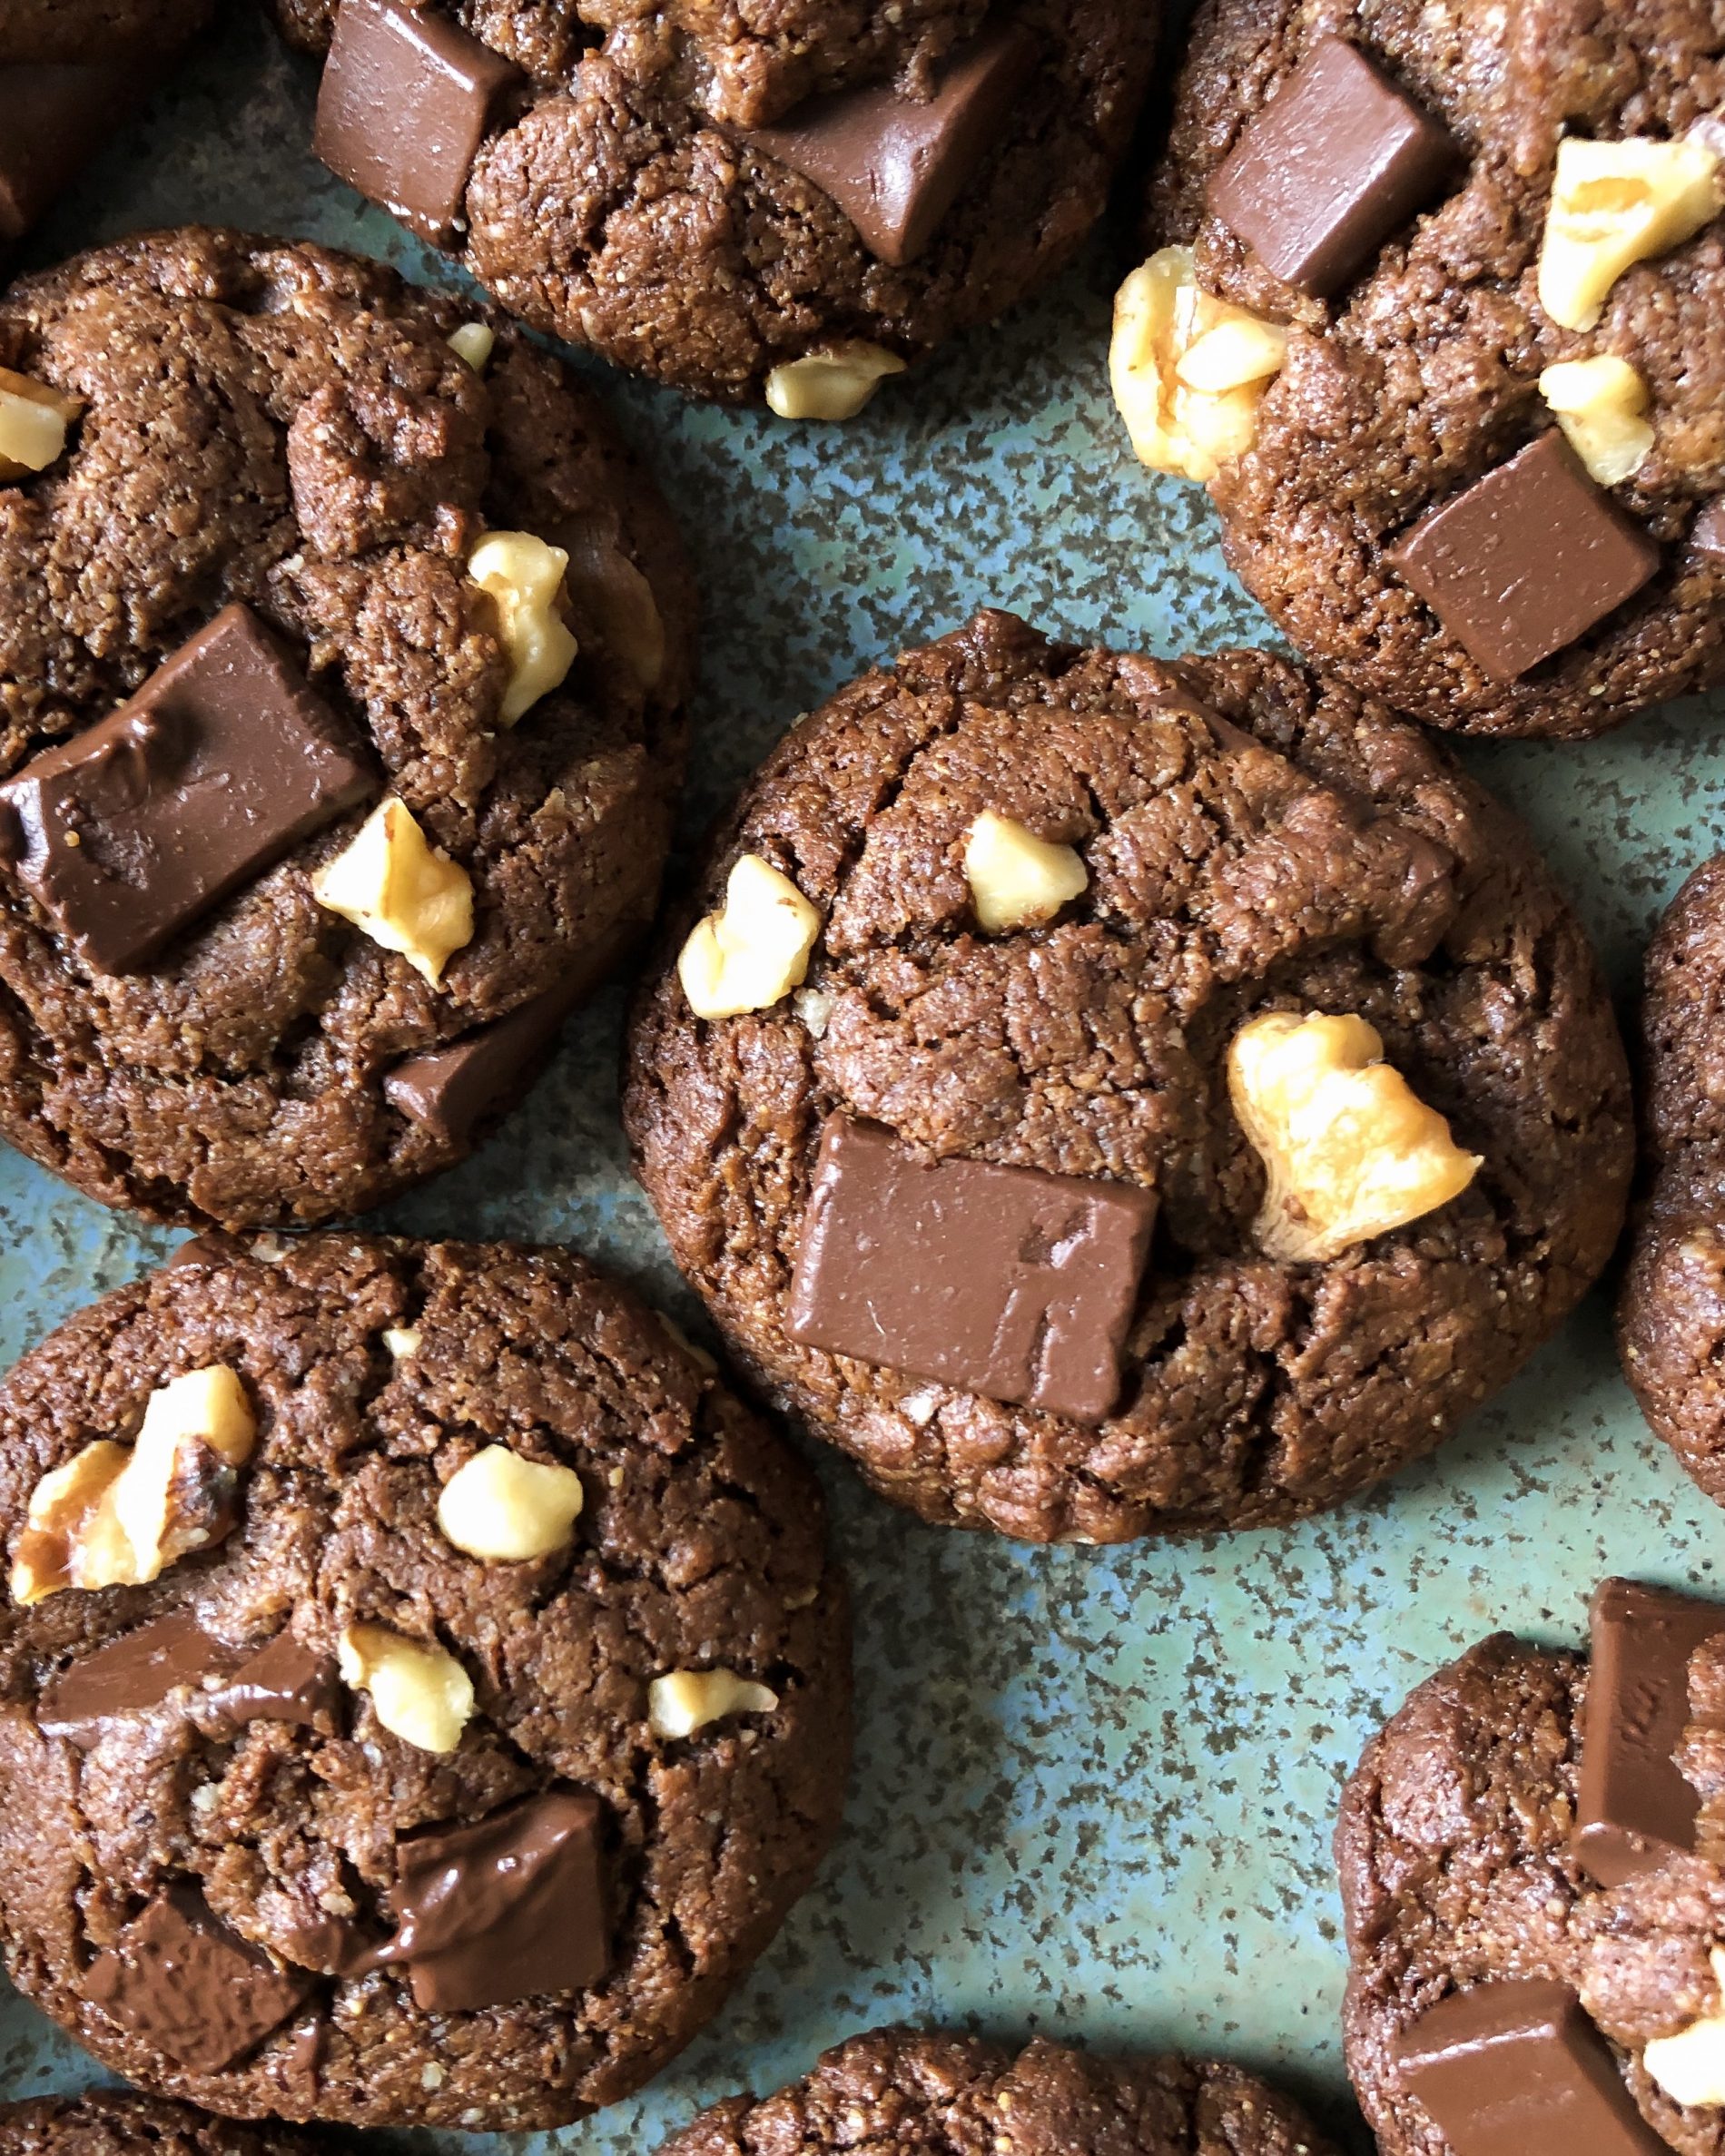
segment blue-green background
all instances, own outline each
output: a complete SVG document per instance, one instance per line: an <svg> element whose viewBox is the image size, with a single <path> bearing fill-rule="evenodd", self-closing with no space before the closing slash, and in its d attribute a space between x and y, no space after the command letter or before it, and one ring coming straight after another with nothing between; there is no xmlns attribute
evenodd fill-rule
<svg viewBox="0 0 1725 2156"><path fill-rule="evenodd" d="M1603 1293L1458 1442L1366 1502L1292 1531L1177 1546L1039 1551L922 1527L863 1492L837 1462L822 1462L858 1605L859 1745L845 1833L813 1889L726 2012L649 2092L552 2140L624 2156L736 2086L774 2087L847 2033L899 2015L1015 2036L1035 2030L1108 2047L1210 2049L1273 2069L1345 2120L1336 2027L1344 1967L1327 1842L1336 1787L1371 1728L1424 1672L1493 1626L1574 1639L1591 1585L1603 1570L1706 1584L1725 1551L1725 1523L1647 1434L1615 1370ZM986 599L1067 635L1174 652L1257 638L1263 625L1223 567L1204 497L1138 468L1108 400L1104 351L1116 259L1100 241L1080 267L995 332L961 340L847 427L797 428L603 378L681 516L705 597L704 684L686 831L695 833L789 722L878 657L953 625ZM310 160L312 73L283 54L241 0L218 38L35 239L40 261L143 225L219 221L382 253L418 275L448 275ZM1725 700L1660 712L1592 746L1469 748L1467 760L1529 820L1587 920L1626 1008L1650 926L1681 879L1717 843ZM573 1024L554 1073L480 1157L387 1215L413 1231L564 1239L639 1280L699 1329L627 1167L614 1107L621 999L612 994ZM0 1356L9 1360L66 1314L161 1255L173 1237L137 1230L0 1149ZM77 2051L9 1994L0 1997L0 2092L21 2094L90 2078Z"/></svg>

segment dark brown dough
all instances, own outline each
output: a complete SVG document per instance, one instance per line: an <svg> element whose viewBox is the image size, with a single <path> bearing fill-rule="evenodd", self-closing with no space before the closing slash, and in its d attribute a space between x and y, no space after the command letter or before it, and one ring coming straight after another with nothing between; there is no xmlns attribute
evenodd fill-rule
<svg viewBox="0 0 1725 2156"><path fill-rule="evenodd" d="M595 972L652 914L681 767L695 614L686 567L662 500L564 366L506 325L483 379L445 341L473 308L406 285L388 269L320 250L193 229L131 240L16 285L0 302L0 361L85 401L67 456L36 479L0 487L0 768L107 714L229 601L242 600L274 627L425 830L474 880L477 930L433 990L405 961L312 901L310 873L350 840L371 803L327 828L192 926L143 972L95 974L9 878L0 877L0 1134L104 1202L193 1225L313 1224L368 1206L462 1157L468 1142L402 1115L383 1090L389 1067ZM572 624L583 645L573 674L508 733L497 728L506 665L490 599L465 576L465 556L486 527L531 531L571 552ZM618 631L641 603L643 573L656 597L667 655L656 685L645 692Z"/></svg>
<svg viewBox="0 0 1725 2156"><path fill-rule="evenodd" d="M716 10L691 0L644 6L632 0L456 0L447 12L532 77L527 112L487 142L471 177L463 263L521 319L694 394L735 401L757 396L774 367L838 340L869 340L912 359L962 330L994 318L1065 265L1100 213L1148 82L1160 11L1154 0L1020 0L1004 11L1030 25L1043 44L1042 72L1019 99L1010 129L917 261L896 269L868 251L846 214L819 189L744 141L737 130L782 116L809 92L892 77L917 90L932 60L981 20L980 0L850 0ZM323 50L336 13L332 0L276 0L294 42Z"/></svg>
<svg viewBox="0 0 1725 2156"><path fill-rule="evenodd" d="M1556 147L1561 134L1679 136L1725 103L1725 23L1711 0L1652 0L1626 8L1563 0L1462 0L1369 6L1323 0L1205 0L1183 69L1174 133L1151 194L1148 242L1195 242L1205 288L1296 326L1287 365L1263 401L1255 445L1213 483L1230 563L1309 662L1430 724L1472 733L1576 738L1598 733L1643 707L1698 690L1725 675L1725 556L1690 540L1698 512L1725 490L1725 222L1715 222L1685 245L1631 269L1616 284L1596 330L1560 330L1536 304L1535 280ZM1385 550L1433 503L1460 491L1553 423L1536 386L1547 364L1607 351L1631 360L1649 384L1657 439L1652 455L1614 498L1663 547L1664 567L1641 592L1566 651L1509 685L1488 677L1385 564ZM1469 160L1464 180L1384 247L1372 266L1328 304L1309 300L1273 278L1204 207L1205 187L1249 119L1326 33L1356 40L1461 141Z"/></svg>
<svg viewBox="0 0 1725 2156"><path fill-rule="evenodd" d="M42 2097L0 2106L0 2156L313 2156L318 2145L310 2136L272 2122L256 2129L218 2118L191 2107L131 2092L95 2090L83 2095Z"/></svg>
<svg viewBox="0 0 1725 2156"><path fill-rule="evenodd" d="M1251 2074L1231 2065L1178 2058L1101 2059L1040 2038L1014 2053L969 2037L892 2027L854 2038L825 2053L807 2076L766 2099L739 2094L714 2106L661 2146L658 2156L834 2156L860 2146L888 2148L912 2156L1331 2156L1329 2144L1293 2102Z"/></svg>
<svg viewBox="0 0 1725 2156"><path fill-rule="evenodd" d="M1516 822L1414 729L1346 689L1324 690L1277 658L1248 651L1174 663L1054 645L1009 615L983 613L966 629L859 681L793 731L754 778L715 847L694 907L711 908L736 854L754 850L784 870L828 919L803 993L760 1014L708 1024L692 1017L669 962L637 1004L624 1110L640 1171L682 1267L768 1398L856 1458L878 1489L926 1517L1040 1540L1106 1540L1285 1521L1335 1502L1435 1446L1549 1334L1602 1265L1619 1234L1632 1151L1627 1073L1614 1019L1585 937ZM794 1345L784 1323L822 1119L836 1108L888 1126L917 1150L1155 1186L1162 1207L1116 1413L1093 1429ZM1244 1019L1270 1008L1359 1012L1381 1031L1391 1060L1486 1166L1449 1206L1320 1266L1270 1262L1250 1242L1263 1174L1227 1102L1226 1048ZM985 808L1082 845L1092 883L1052 927L990 940L976 934L961 864L964 832ZM667 962L694 916L674 924Z"/></svg>
<svg viewBox="0 0 1725 2156"><path fill-rule="evenodd" d="M637 1300L566 1252L320 1236L243 1248L219 1238L74 1317L23 1360L0 1389L0 1526L10 1564L31 1490L99 1431L129 1439L147 1394L168 1376L221 1361L240 1373L261 1427L232 1535L145 1587L62 1591L24 1609L8 1600L0 1636L0 1929L13 1981L107 2066L150 2088L237 2116L513 2130L561 2124L637 2088L710 2017L800 1894L839 1821L848 1752L848 1629L843 1581L824 1556L822 1506L810 1473ZM164 1885L193 1878L218 1917L292 1968L312 1966L296 1934L330 1915L368 1941L388 1937L399 1836L429 1822L474 1819L555 1784L598 1797L611 1910L609 1974L587 1989L441 2016L419 2010L400 1968L312 1982L310 1997L255 2048L217 2072L182 2068L85 1997L86 1965ZM478 1707L453 1754L421 1752L384 1728L368 1695L340 1688L331 1734L261 1719L232 1730L185 1692L107 1724L92 1750L38 1729L43 1690L101 1644L166 1612L187 1612L235 1650L267 1644L286 1626L316 1655L350 1622L379 1622L454 1652L474 1682ZM572 1551L518 1564L479 1564L443 1538L434 1509L442 1484L480 1446L498 1443L580 1472L586 1495ZM646 1686L673 1669L720 1667L770 1683L781 1704L665 1740L646 1726ZM381 1337L391 1328L419 1333L419 1346L396 1362Z"/></svg>
<svg viewBox="0 0 1725 2156"><path fill-rule="evenodd" d="M192 34L212 14L212 0L0 0L0 64L34 62L99 64L112 57L153 53L167 54Z"/></svg>

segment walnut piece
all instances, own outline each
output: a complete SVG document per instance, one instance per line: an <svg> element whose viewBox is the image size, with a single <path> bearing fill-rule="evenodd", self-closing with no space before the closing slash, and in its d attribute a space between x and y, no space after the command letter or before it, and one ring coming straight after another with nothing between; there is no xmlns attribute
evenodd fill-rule
<svg viewBox="0 0 1725 2156"><path fill-rule="evenodd" d="M418 1355L422 1344L422 1333L417 1328L392 1328L385 1329L381 1336L384 1346L393 1359L398 1361L410 1359Z"/></svg>
<svg viewBox="0 0 1725 2156"><path fill-rule="evenodd" d="M1112 391L1141 463L1201 483L1214 478L1222 464L1242 454L1253 441L1262 394L1286 362L1288 333L1279 326L1205 292L1198 283L1192 250L1169 246L1152 256L1129 277L1117 294L1109 361Z"/></svg>
<svg viewBox="0 0 1725 2156"><path fill-rule="evenodd" d="M882 379L906 371L906 361L882 347L862 340L840 341L773 369L765 387L766 402L776 415L786 419L842 421L856 416L871 400Z"/></svg>
<svg viewBox="0 0 1725 2156"><path fill-rule="evenodd" d="M724 908L703 918L685 941L678 960L679 978L690 1007L701 1019L719 1019L770 1008L803 982L823 924L820 913L790 880L759 855L743 854L729 871Z"/></svg>
<svg viewBox="0 0 1725 2156"><path fill-rule="evenodd" d="M578 652L578 643L557 610L569 560L567 551L524 532L491 532L479 541L468 558L468 576L492 597L498 613L498 638L512 668L499 712L500 724L510 728L541 698L564 682Z"/></svg>
<svg viewBox="0 0 1725 2156"><path fill-rule="evenodd" d="M528 1461L504 1445L490 1445L469 1457L443 1488L438 1506L439 1525L448 1540L463 1552L488 1562L518 1562L541 1558L568 1546L585 1499L580 1476L569 1468Z"/></svg>
<svg viewBox="0 0 1725 2156"><path fill-rule="evenodd" d="M14 1599L26 1605L69 1588L85 1590L152 1581L182 1557L224 1539L237 1517L238 1471L250 1457L256 1442L257 1427L242 1383L232 1370L218 1363L184 1374L158 1388L149 1398L135 1443L129 1448L109 1440L94 1440L62 1466L43 1477L33 1491L10 1576Z"/></svg>
<svg viewBox="0 0 1725 2156"><path fill-rule="evenodd" d="M81 401L23 375L0 367L0 483L19 480L48 468L64 454L70 427L84 409Z"/></svg>
<svg viewBox="0 0 1725 2156"><path fill-rule="evenodd" d="M391 796L380 802L347 847L312 875L312 892L320 906L345 917L383 948L400 953L435 988L450 956L471 940L474 925L472 882L466 871L439 849L433 849L405 803Z"/></svg>
<svg viewBox="0 0 1725 2156"><path fill-rule="evenodd" d="M1360 1017L1275 1012L1250 1021L1236 1035L1228 1052L1228 1081L1235 1112L1246 1135L1264 1160L1267 1176L1265 1202L1255 1230L1258 1245L1270 1257L1316 1263L1433 1211L1468 1187L1482 1162L1454 1147L1445 1119L1419 1101L1400 1074L1383 1061L1383 1039Z"/></svg>
<svg viewBox="0 0 1725 2156"><path fill-rule="evenodd" d="M679 1670L653 1679L648 1688L648 1722L653 1733L663 1738L682 1738L732 1714L773 1711L779 1704L778 1696L768 1688L723 1669L707 1671Z"/></svg>
<svg viewBox="0 0 1725 2156"><path fill-rule="evenodd" d="M1586 469L1599 485L1610 488L1631 477L1654 448L1655 430L1645 416L1650 401L1646 384L1632 364L1616 356L1602 355L1552 364L1540 375L1539 390Z"/></svg>
<svg viewBox="0 0 1725 2156"><path fill-rule="evenodd" d="M463 361L477 373L484 375L495 346L495 333L488 324L476 321L459 325L448 338L447 342Z"/></svg>
<svg viewBox="0 0 1725 2156"><path fill-rule="evenodd" d="M1681 245L1725 207L1719 153L1700 138L1668 142L1638 136L1611 143L1568 136L1558 146L1552 191L1538 270L1540 305L1552 322L1575 331L1595 328L1616 281L1631 266Z"/></svg>
<svg viewBox="0 0 1725 2156"><path fill-rule="evenodd" d="M432 1754L455 1752L475 1706L474 1687L459 1662L439 1646L409 1639L379 1623L349 1625L337 1641L340 1675L350 1688L367 1690L380 1725L407 1743Z"/></svg>
<svg viewBox="0 0 1725 2156"><path fill-rule="evenodd" d="M1063 905L1081 895L1089 885L1089 874L1075 847L1041 840L1022 824L986 810L971 824L966 839L964 863L978 921L990 933L1009 931L1050 920Z"/></svg>
<svg viewBox="0 0 1725 2156"><path fill-rule="evenodd" d="M1678 2104L1687 2106L1725 2106L1725 1948L1715 1946L1709 1952L1714 1975L1721 1994L1721 2005L1671 2036L1653 2040L1644 2046L1641 2062L1649 2076Z"/></svg>

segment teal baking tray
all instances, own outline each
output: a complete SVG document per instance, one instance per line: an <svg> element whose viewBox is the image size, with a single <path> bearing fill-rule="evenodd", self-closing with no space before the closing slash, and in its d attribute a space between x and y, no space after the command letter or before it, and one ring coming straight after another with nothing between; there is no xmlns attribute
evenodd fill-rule
<svg viewBox="0 0 1725 2156"><path fill-rule="evenodd" d="M1196 2048L1265 2067L1346 2122L1337 2026L1345 1969L1328 1841L1338 1784L1380 1718L1432 1667L1495 1626L1574 1641L1592 1582L1607 1570L1706 1588L1725 1560L1725 1522L1646 1432L1616 1371L1603 1292L1455 1443L1364 1501L1289 1532L1111 1550L1037 1550L921 1526L865 1492L836 1459L821 1462L858 1609L859 1744L844 1833L816 1884L724 2013L646 2092L548 2141L598 2156L633 2156L721 2093L776 2086L846 2033L897 2016L1117 2049ZM961 340L847 427L806 427L707 409L594 369L677 508L705 594L704 682L685 832L694 836L790 722L876 659L955 625L987 601L1069 636L1174 653L1261 639L1265 625L1224 568L1206 498L1137 468L1108 397L1105 359L1114 260L1101 241L1070 276L997 330ZM310 159L313 73L284 54L241 0L216 41L35 238L42 262L144 225L219 221L373 252L429 281L448 271ZM1591 746L1469 746L1465 760L1526 817L1586 919L1626 1007L1651 926L1685 873L1720 842L1725 699L1661 711ZM701 1331L628 1168L615 1108L621 997L612 992L571 1025L555 1070L479 1157L380 1217L407 1231L564 1240L629 1276ZM0 1147L0 1354L8 1361L70 1312L163 1256L175 1237L129 1226ZM99 2078L31 2007L0 1996L0 2090L21 2095Z"/></svg>

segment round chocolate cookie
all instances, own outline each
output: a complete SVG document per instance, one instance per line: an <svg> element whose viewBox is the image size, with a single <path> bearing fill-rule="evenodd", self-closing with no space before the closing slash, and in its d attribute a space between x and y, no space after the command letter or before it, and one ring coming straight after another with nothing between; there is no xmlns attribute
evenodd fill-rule
<svg viewBox="0 0 1725 2156"><path fill-rule="evenodd" d="M215 2117L194 2108L131 2092L96 2090L79 2096L54 2095L0 2105L0 2156L311 2156L316 2145L311 2137L271 2122L256 2130Z"/></svg>
<svg viewBox="0 0 1725 2156"><path fill-rule="evenodd" d="M843 692L780 744L718 839L699 904L724 901L638 1003L624 1110L641 1173L678 1262L773 1402L853 1454L879 1489L928 1518L1035 1538L1098 1541L1285 1521L1335 1502L1436 1445L1549 1334L1600 1269L1620 1232L1632 1145L1623 1048L1583 934L1515 822L1408 724L1257 652L1172 662L1055 645L1007 614L988 614ZM1303 1132L1287 1124L1292 1057L1307 1057ZM1399 1206L1371 1203L1408 1170Z"/></svg>
<svg viewBox="0 0 1725 2156"><path fill-rule="evenodd" d="M1155 0L790 0L768 8L713 7L706 0L578 0L552 9L531 0L276 0L290 36L327 59L316 146L333 171L458 257L511 310L531 323L694 394L737 401L767 394L785 416L839 418L858 408L875 381L963 329L995 317L1063 266L1099 216L1142 98L1158 38Z"/></svg>
<svg viewBox="0 0 1725 2156"><path fill-rule="evenodd" d="M192 230L137 238L18 284L0 300L0 362L24 387L11 400L0 375L0 1133L96 1198L188 1225L313 1224L367 1206L463 1157L478 1127L521 1090L561 1020L652 913L681 765L694 611L685 564L663 503L565 368L510 327L473 324L471 309L326 250Z"/></svg>
<svg viewBox="0 0 1725 2156"><path fill-rule="evenodd" d="M740 2094L715 2105L661 2146L661 2156L830 2156L861 2146L960 2156L988 2149L999 2156L1330 2156L1329 2145L1292 2102L1237 2066L1171 2057L1132 2060L1099 2058L1040 2038L1014 2053L970 2037L891 2027L852 2039L823 2054L807 2076L764 2100Z"/></svg>
<svg viewBox="0 0 1725 2156"><path fill-rule="evenodd" d="M0 1934L13 1981L105 2064L143 2085L235 2116L511 2131L560 2125L636 2090L713 2014L806 1885L839 1821L849 1746L848 1619L843 1582L824 1556L820 1496L810 1474L649 1309L567 1252L322 1236L242 1245L215 1236L62 1325L0 1385L0 1503L10 1590L0 1645Z"/></svg>
<svg viewBox="0 0 1725 2156"><path fill-rule="evenodd" d="M1558 2145L1579 2150L1717 2156L1720 2053L1725 1925L1725 1606L1608 1580L1592 1600L1591 1658L1536 1648L1503 1633L1486 1639L1421 1685L1369 1746L1344 1793L1336 1843L1350 1955L1345 2037L1349 2074L1385 2156L1473 2156Z"/></svg>
<svg viewBox="0 0 1725 2156"><path fill-rule="evenodd" d="M1645 960L1641 1102L1644 1149L1654 1180L1637 1221L1619 1314L1619 1341L1624 1373L1648 1421L1710 1496L1725 1504L1725 1396L1720 1359L1725 1344L1725 856L1703 865L1687 881L1660 926Z"/></svg>
<svg viewBox="0 0 1725 2156"><path fill-rule="evenodd" d="M1174 133L1151 193L1148 242L1193 249L1200 290L1287 330L1286 359L1265 392L1244 453L1224 455L1211 482L1231 564L1310 663L1430 724L1479 733L1582 737L1725 676L1725 139L1710 123L1725 103L1725 27L1710 0L1670 0L1607 10L1466 0L1444 8L1336 6L1327 0L1205 0L1181 78Z"/></svg>

